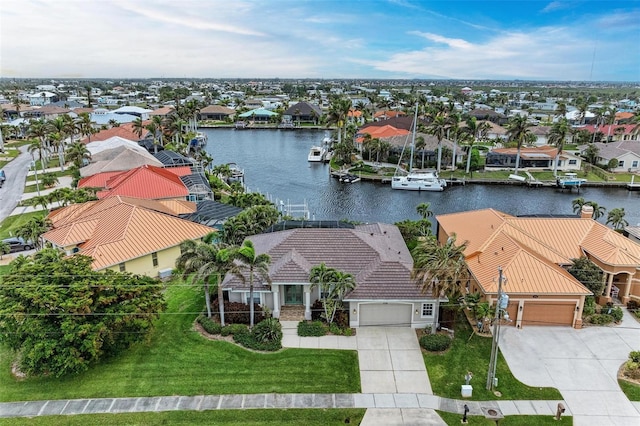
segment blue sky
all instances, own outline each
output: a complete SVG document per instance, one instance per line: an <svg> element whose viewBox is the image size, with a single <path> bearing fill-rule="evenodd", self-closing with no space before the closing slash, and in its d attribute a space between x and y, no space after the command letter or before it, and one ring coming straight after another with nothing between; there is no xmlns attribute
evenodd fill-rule
<svg viewBox="0 0 640 426"><path fill-rule="evenodd" d="M310 0L178 0L1 0L0 5L0 77L105 78L148 77L273 78L415 78L640 81L640 1L514 1Z"/></svg>

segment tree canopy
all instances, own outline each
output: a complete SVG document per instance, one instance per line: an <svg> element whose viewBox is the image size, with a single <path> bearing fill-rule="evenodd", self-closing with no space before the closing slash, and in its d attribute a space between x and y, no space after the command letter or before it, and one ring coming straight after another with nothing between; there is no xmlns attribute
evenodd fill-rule
<svg viewBox="0 0 640 426"><path fill-rule="evenodd" d="M54 249L44 249L30 258L20 256L11 263L9 273L5 275L0 290L0 338L16 351L19 370L28 375L47 375L60 376L86 371L90 365L107 356L116 355L133 344L144 339L153 326L153 322L165 306L159 281L149 277L111 271L97 272L91 269L91 257L80 255L65 257L64 253Z"/></svg>
<svg viewBox="0 0 640 426"><path fill-rule="evenodd" d="M572 264L568 271L571 275L579 281L592 292L596 297L601 295L604 289L603 274L602 270L585 256L572 260Z"/></svg>

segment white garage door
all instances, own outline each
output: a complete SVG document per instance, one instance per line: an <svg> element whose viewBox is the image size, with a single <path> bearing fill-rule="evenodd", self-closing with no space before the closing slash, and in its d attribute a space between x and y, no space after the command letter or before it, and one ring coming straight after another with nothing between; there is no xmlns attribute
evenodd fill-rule
<svg viewBox="0 0 640 426"><path fill-rule="evenodd" d="M368 326L411 326L412 304L360 304L359 327Z"/></svg>

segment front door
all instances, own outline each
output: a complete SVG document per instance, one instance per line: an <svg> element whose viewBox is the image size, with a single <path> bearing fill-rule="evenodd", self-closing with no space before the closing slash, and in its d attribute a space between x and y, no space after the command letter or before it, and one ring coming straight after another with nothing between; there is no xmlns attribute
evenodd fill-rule
<svg viewBox="0 0 640 426"><path fill-rule="evenodd" d="M293 285L285 285L284 288L284 299L285 305L301 305L303 302L303 286Z"/></svg>

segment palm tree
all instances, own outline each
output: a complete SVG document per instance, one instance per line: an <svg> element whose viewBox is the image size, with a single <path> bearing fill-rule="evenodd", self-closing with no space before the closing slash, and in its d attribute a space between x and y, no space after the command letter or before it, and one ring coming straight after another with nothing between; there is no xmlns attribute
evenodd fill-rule
<svg viewBox="0 0 640 426"><path fill-rule="evenodd" d="M570 127L567 119L563 117L558 120L552 127L549 134L549 142L558 148L558 151L554 160L554 166L553 171L555 177L557 174L557 170L559 158L562 152L567 137L570 133Z"/></svg>
<svg viewBox="0 0 640 426"><path fill-rule="evenodd" d="M140 138L142 138L142 135L145 129L145 126L141 117L137 117L132 123L132 127L135 134Z"/></svg>
<svg viewBox="0 0 640 426"><path fill-rule="evenodd" d="M516 143L517 151L515 169L515 174L517 175L519 166L521 147L529 141L529 136L531 134L530 128L534 125L528 121L526 116L517 115L512 117L507 125L508 133L507 131L508 140Z"/></svg>
<svg viewBox="0 0 640 426"><path fill-rule="evenodd" d="M453 144L454 142L452 153L452 171L456 170L456 151L457 147L458 137L460 133L460 129L459 124L460 126L461 117L459 113L453 113L448 116L448 121L449 125L447 138L450 139L453 135Z"/></svg>
<svg viewBox="0 0 640 426"><path fill-rule="evenodd" d="M153 136L154 154L157 154L158 150L158 141L157 136L158 132L158 128L155 122L151 121L153 122L151 122L145 126L145 129L149 131L152 135Z"/></svg>
<svg viewBox="0 0 640 426"><path fill-rule="evenodd" d="M434 298L439 299L443 294L453 300L457 294L461 293L460 281L466 281L468 274L464 253L467 247L466 242L456 246L456 236L454 233L444 245L440 245L435 237L431 236L420 239L412 252L414 264L411 278L415 279L422 292L427 293L430 289Z"/></svg>
<svg viewBox="0 0 640 426"><path fill-rule="evenodd" d="M36 247L36 248L40 248L41 246L40 236L49 230L51 226L51 221L45 217L33 217L23 225L17 228L15 232L17 236L27 241L32 241Z"/></svg>
<svg viewBox="0 0 640 426"><path fill-rule="evenodd" d="M342 307L342 302L346 294L355 289L357 284L353 275L339 270L337 270L335 274L334 279L335 279L331 294L331 298L337 300L336 307L334 310L329 322L332 323L334 319L336 311Z"/></svg>
<svg viewBox="0 0 640 426"><path fill-rule="evenodd" d="M325 263L321 263L320 265L315 266L310 270L309 281L311 284L311 290L315 289L316 287L320 289L320 294L324 309L325 319L329 322L330 315L329 312L329 304L327 303L327 298L331 293L332 287L336 281L336 269L327 267Z"/></svg>
<svg viewBox="0 0 640 426"><path fill-rule="evenodd" d="M583 155L588 162L595 165L598 161L599 155L599 149L597 145L593 144L589 144L583 153Z"/></svg>
<svg viewBox="0 0 640 426"><path fill-rule="evenodd" d="M186 240L180 244L181 255L176 261L176 268L183 271L183 278L192 275L191 283L202 282L204 286L207 317L211 318L210 285L216 286L218 294L218 300L221 326L225 326L224 313L224 305L222 283L222 279L230 267L231 251L224 246L210 243L216 233L211 233L206 236L203 241Z"/></svg>
<svg viewBox="0 0 640 426"><path fill-rule="evenodd" d="M591 206L593 209L592 219L596 220L600 218L601 217L605 215L606 209L604 206L599 206L597 202L593 201L589 201L584 204Z"/></svg>
<svg viewBox="0 0 640 426"><path fill-rule="evenodd" d="M584 198L580 197L573 200L572 201L572 207L574 214L579 214L581 211L583 206L587 203Z"/></svg>
<svg viewBox="0 0 640 426"><path fill-rule="evenodd" d="M424 169L424 162L425 154L426 142L423 136L419 136L417 137L416 138L415 147L414 147L416 151L420 151L421 153L421 169Z"/></svg>
<svg viewBox="0 0 640 426"><path fill-rule="evenodd" d="M424 219L428 217L432 217L434 213L433 212L430 208L430 203L421 203L416 206L416 210L419 215Z"/></svg>
<svg viewBox="0 0 640 426"><path fill-rule="evenodd" d="M439 174L441 169L442 151L442 141L446 135L448 124L446 116L442 114L436 114L432 119L431 123L427 127L427 132L437 138L438 142L437 165L437 171Z"/></svg>
<svg viewBox="0 0 640 426"><path fill-rule="evenodd" d="M624 220L625 213L624 208L613 208L608 212L606 224L612 224L615 230L620 230L629 225L628 221Z"/></svg>
<svg viewBox="0 0 640 426"><path fill-rule="evenodd" d="M86 145L80 142L77 142L70 145L66 152L66 161L72 162L77 169L83 167L85 160L90 161L91 159L91 154Z"/></svg>
<svg viewBox="0 0 640 426"><path fill-rule="evenodd" d="M556 116L559 116L562 120L562 118L566 118L567 110L567 106L565 102L558 102L555 112L556 112Z"/></svg>
<svg viewBox="0 0 640 426"><path fill-rule="evenodd" d="M245 284L248 274L249 286L250 325L252 329L254 324L254 282L255 278L266 281L270 286L271 280L269 273L269 267L271 259L267 253L257 254L251 240L245 240L242 245L238 249L233 251L232 258L236 261L230 267L229 271L240 279Z"/></svg>
<svg viewBox="0 0 640 426"><path fill-rule="evenodd" d="M80 134L83 136L88 137L90 142L90 138L94 131L93 124L90 117L89 113L80 113L76 125Z"/></svg>
<svg viewBox="0 0 640 426"><path fill-rule="evenodd" d="M487 122L479 124L476 117L469 117L466 121L466 125L465 130L471 137L466 141L468 142L467 157L466 173L470 173L471 156L471 152L474 144L480 136L480 135L484 130L488 130L489 125Z"/></svg>

